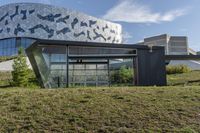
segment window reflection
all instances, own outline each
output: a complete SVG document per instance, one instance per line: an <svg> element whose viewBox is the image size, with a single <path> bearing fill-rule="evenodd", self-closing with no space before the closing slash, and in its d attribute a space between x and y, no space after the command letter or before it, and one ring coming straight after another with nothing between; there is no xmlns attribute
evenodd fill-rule
<svg viewBox="0 0 200 133"><path fill-rule="evenodd" d="M35 40L34 39L26 38L10 38L8 39L4 39L0 40L0 56L13 56L17 55L18 51L19 46L20 47L23 47L25 49L31 45Z"/></svg>

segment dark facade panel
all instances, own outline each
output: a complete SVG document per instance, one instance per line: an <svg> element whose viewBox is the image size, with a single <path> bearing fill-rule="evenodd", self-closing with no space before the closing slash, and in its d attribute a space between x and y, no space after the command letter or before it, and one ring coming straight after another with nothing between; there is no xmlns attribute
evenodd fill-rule
<svg viewBox="0 0 200 133"><path fill-rule="evenodd" d="M156 85L161 86L166 85L166 76L165 63L164 48L159 48L161 49L155 49L151 51L149 50L138 50L136 61L137 79L137 85L144 86L151 86Z"/></svg>

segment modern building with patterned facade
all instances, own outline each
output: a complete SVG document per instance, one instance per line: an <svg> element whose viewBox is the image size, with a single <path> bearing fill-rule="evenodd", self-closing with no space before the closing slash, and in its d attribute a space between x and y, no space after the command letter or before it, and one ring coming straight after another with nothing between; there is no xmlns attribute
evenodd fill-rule
<svg viewBox="0 0 200 133"><path fill-rule="evenodd" d="M0 56L7 56L16 55L18 47L22 47L26 48L32 44L34 40L41 39L54 40L77 41L95 42L114 43L121 43L122 39L121 34L122 30L120 25L106 21L75 11L63 8L60 8L48 5L43 4L29 3L19 3L15 4L11 4L0 7Z"/></svg>

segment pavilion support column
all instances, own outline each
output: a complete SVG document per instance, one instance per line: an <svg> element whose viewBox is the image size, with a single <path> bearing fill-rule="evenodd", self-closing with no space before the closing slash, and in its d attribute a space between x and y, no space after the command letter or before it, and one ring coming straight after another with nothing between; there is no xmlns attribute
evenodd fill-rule
<svg viewBox="0 0 200 133"><path fill-rule="evenodd" d="M66 86L68 89L69 85L69 47L67 45L66 50Z"/></svg>
<svg viewBox="0 0 200 133"><path fill-rule="evenodd" d="M110 74L110 59L108 59L107 62L108 75L108 85L110 88L111 84L110 77L111 79Z"/></svg>
<svg viewBox="0 0 200 133"><path fill-rule="evenodd" d="M137 76L138 78L137 73L137 65L136 67L137 62L137 58L135 57L133 57L132 61L133 59L133 85L137 85L138 84L137 81L138 81Z"/></svg>

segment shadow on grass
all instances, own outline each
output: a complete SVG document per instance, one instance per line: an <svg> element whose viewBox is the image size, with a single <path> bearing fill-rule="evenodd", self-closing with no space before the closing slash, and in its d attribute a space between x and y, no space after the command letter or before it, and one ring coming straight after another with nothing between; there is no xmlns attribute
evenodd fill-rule
<svg viewBox="0 0 200 133"><path fill-rule="evenodd" d="M0 89L6 89L14 87L11 85L3 85L1 86L0 84Z"/></svg>

